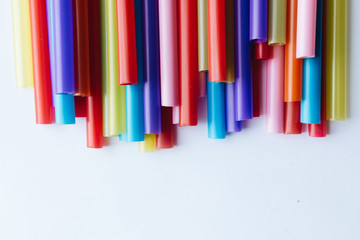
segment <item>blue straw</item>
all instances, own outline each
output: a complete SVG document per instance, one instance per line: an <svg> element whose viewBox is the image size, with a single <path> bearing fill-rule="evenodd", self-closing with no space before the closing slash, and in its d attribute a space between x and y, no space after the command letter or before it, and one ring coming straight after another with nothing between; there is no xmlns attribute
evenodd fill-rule
<svg viewBox="0 0 360 240"><path fill-rule="evenodd" d="M56 94L55 97L55 116L56 124L75 124L75 113L74 96L71 94Z"/></svg>

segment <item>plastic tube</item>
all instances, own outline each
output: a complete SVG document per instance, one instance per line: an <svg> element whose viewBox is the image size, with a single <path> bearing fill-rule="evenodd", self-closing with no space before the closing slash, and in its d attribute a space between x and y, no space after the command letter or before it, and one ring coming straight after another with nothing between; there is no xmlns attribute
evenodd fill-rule
<svg viewBox="0 0 360 240"><path fill-rule="evenodd" d="M74 55L75 77L75 96L90 96L90 74L89 51L90 51L89 44L89 18L88 11L89 13L88 4L88 0L73 0L73 11L74 43Z"/></svg>
<svg viewBox="0 0 360 240"><path fill-rule="evenodd" d="M53 23L55 56L56 82L56 94L75 94L74 57L74 51L73 28L73 13L72 0L63 0L61 1L53 0L51 1L53 12Z"/></svg>
<svg viewBox="0 0 360 240"><path fill-rule="evenodd" d="M191 0L182 0L177 2L179 3L178 9L179 17L179 52L180 90L179 123L180 126L193 126L197 125L198 119L198 103L197 99L198 95L198 32L197 22L197 1Z"/></svg>
<svg viewBox="0 0 360 240"><path fill-rule="evenodd" d="M102 81L107 79L102 79L102 51L101 44L102 39L101 32L101 11L100 0L93 0L89 2L89 25L92 27L89 29L90 61L90 96L86 98L87 100L87 119L86 123L87 135L87 147L92 148L103 148L103 128L102 105Z"/></svg>
<svg viewBox="0 0 360 240"><path fill-rule="evenodd" d="M273 57L267 61L267 69L266 92L266 129L268 133L284 133L284 93L283 89L284 79L284 46L273 46Z"/></svg>
<svg viewBox="0 0 360 240"><path fill-rule="evenodd" d="M87 99L86 97L76 96L74 97L75 113L75 117L77 118L81 118L86 117L87 113Z"/></svg>
<svg viewBox="0 0 360 240"><path fill-rule="evenodd" d="M250 0L250 40L256 43L258 43L267 42L268 28L268 0Z"/></svg>
<svg viewBox="0 0 360 240"><path fill-rule="evenodd" d="M139 142L138 145L139 152L154 152L156 147L156 135L152 134L145 134L145 138L143 142Z"/></svg>
<svg viewBox="0 0 360 240"><path fill-rule="evenodd" d="M158 4L158 0L143 0L143 27L144 49L144 103L145 133L150 134L159 134L161 131L161 115L160 82L160 58L159 47Z"/></svg>
<svg viewBox="0 0 360 240"><path fill-rule="evenodd" d="M136 45L135 22L135 18L134 1L124 0L117 0L117 9L118 43L119 69L119 84L124 85L133 84L137 84L138 81Z"/></svg>
<svg viewBox="0 0 360 240"><path fill-rule="evenodd" d="M253 117L260 117L261 113L261 104L262 100L261 95L262 97L262 84L263 68L266 68L266 61L257 60L253 60L251 65L252 69L252 73L253 93Z"/></svg>
<svg viewBox="0 0 360 240"><path fill-rule="evenodd" d="M226 120L226 132L230 133L233 132L238 132L242 130L242 125L241 121L236 121L235 112L235 83L226 83L225 88L225 92Z"/></svg>
<svg viewBox="0 0 360 240"><path fill-rule="evenodd" d="M300 121L300 102L285 102L285 126L284 133L287 134L301 134L302 132L302 125Z"/></svg>
<svg viewBox="0 0 360 240"><path fill-rule="evenodd" d="M268 30L268 44L271 45L284 45L286 42L286 8L287 10L286 4L287 0L269 0L269 9Z"/></svg>
<svg viewBox="0 0 360 240"><path fill-rule="evenodd" d="M116 0L107 0L107 46L108 81L109 111L109 136L115 136L126 133L126 104L125 87L118 84L119 75L118 62L118 54L117 31L116 6Z"/></svg>
<svg viewBox="0 0 360 240"><path fill-rule="evenodd" d="M207 76L208 72L206 71L202 71L200 72L199 73L199 89L198 87L199 91L198 91L199 93L199 97L205 97L206 95Z"/></svg>
<svg viewBox="0 0 360 240"><path fill-rule="evenodd" d="M254 58L257 60L265 60L271 58L271 47L269 46L267 42L261 42L263 43L258 43L254 44Z"/></svg>
<svg viewBox="0 0 360 240"><path fill-rule="evenodd" d="M327 89L327 119L337 121L346 120L346 82L347 76L346 72L347 60L347 0L330 0L327 2L326 13L327 18L326 23L326 46L327 56L326 67Z"/></svg>
<svg viewBox="0 0 360 240"><path fill-rule="evenodd" d="M301 102L301 122L309 124L321 124L321 68L322 68L321 64L322 58L321 59L322 49L322 13L323 9L322 4L322 0L319 0L317 6L317 21L316 32L316 44L315 57L306 59L303 60L303 98Z"/></svg>
<svg viewBox="0 0 360 240"><path fill-rule="evenodd" d="M174 146L174 126L172 122L172 108L170 107L162 107L161 109L161 113L162 129L160 134L156 135L156 148L161 149L166 149L173 148Z"/></svg>
<svg viewBox="0 0 360 240"><path fill-rule="evenodd" d="M235 82L235 65L234 67L235 61L235 55L234 51L235 45L235 40L234 29L235 31L234 22L234 0L226 0L225 3L225 12L226 44L226 82L231 83Z"/></svg>
<svg viewBox="0 0 360 240"><path fill-rule="evenodd" d="M75 124L75 109L74 96L71 94L56 94L55 97L55 114L56 124Z"/></svg>
<svg viewBox="0 0 360 240"><path fill-rule="evenodd" d="M287 7L287 27L286 34L285 57L285 80L284 84L285 92L285 102L302 101L302 68L303 64L301 59L296 59L297 40L296 33L297 25L297 5L298 0L289 0Z"/></svg>
<svg viewBox="0 0 360 240"><path fill-rule="evenodd" d="M297 5L297 23L296 58L310 58L315 56L315 52L316 30L316 25L317 1L319 0L298 0Z"/></svg>
<svg viewBox="0 0 360 240"><path fill-rule="evenodd" d="M208 53L209 75L209 81L214 82L225 82L227 76L226 55L225 16L225 0L207 0L208 28Z"/></svg>
<svg viewBox="0 0 360 240"><path fill-rule="evenodd" d="M54 107L55 105L56 85L56 70L55 55L56 57L55 49L54 28L54 11L53 7L52 0L46 0L47 23L48 35L49 56L50 62L51 83L52 99L52 103Z"/></svg>
<svg viewBox="0 0 360 240"><path fill-rule="evenodd" d="M198 35L199 65L199 71L207 71L208 69L208 41L207 20L207 0L198 0Z"/></svg>
<svg viewBox="0 0 360 240"><path fill-rule="evenodd" d="M235 10L235 106L236 120L238 121L250 119L253 117L252 94L252 87L250 59L249 25L249 1L235 0L234 8Z"/></svg>
<svg viewBox="0 0 360 240"><path fill-rule="evenodd" d="M225 83L219 83L211 82L207 81L207 104L208 126L208 137L214 139L224 139L226 136L226 123L225 100Z"/></svg>
<svg viewBox="0 0 360 240"><path fill-rule="evenodd" d="M21 88L29 88L34 86L34 81L32 51L31 29L30 24L30 16L29 1L16 0L12 0L12 11L13 33L15 63L16 83L16 87Z"/></svg>
<svg viewBox="0 0 360 240"><path fill-rule="evenodd" d="M36 117L36 124L49 124L53 123L53 108L51 90L51 85L50 66L48 40L47 31L46 22L46 2L41 0L29 0L30 11L30 15L32 43L33 66L34 80L35 103Z"/></svg>

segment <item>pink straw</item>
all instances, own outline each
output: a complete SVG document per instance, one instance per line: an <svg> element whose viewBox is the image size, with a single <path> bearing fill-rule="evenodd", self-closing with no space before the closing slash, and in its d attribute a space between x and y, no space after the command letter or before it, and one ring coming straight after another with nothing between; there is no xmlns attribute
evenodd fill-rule
<svg viewBox="0 0 360 240"><path fill-rule="evenodd" d="M275 46L271 49L273 49L273 57L267 60L267 69L266 92L266 129L268 133L284 133L284 46Z"/></svg>
<svg viewBox="0 0 360 240"><path fill-rule="evenodd" d="M177 14L177 1L159 0L159 30L160 52L160 63L161 85L161 106L179 106L179 90L178 67L178 57Z"/></svg>
<svg viewBox="0 0 360 240"><path fill-rule="evenodd" d="M175 106L172 108L173 112L172 110L173 115L172 120L173 118L173 123L174 125L179 124L179 112L180 114L179 106Z"/></svg>
<svg viewBox="0 0 360 240"><path fill-rule="evenodd" d="M317 0L298 0L297 17L297 28L296 51L296 58L310 58L315 57L315 51L316 29L316 20L317 4Z"/></svg>

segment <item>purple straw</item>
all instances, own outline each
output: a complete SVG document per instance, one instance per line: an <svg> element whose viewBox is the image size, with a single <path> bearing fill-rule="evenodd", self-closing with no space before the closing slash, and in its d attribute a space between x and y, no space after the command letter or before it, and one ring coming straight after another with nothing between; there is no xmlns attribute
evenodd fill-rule
<svg viewBox="0 0 360 240"><path fill-rule="evenodd" d="M238 132L242 130L242 125L241 121L236 121L235 114L235 83L226 83L225 91L226 111L226 132L230 133L231 132Z"/></svg>
<svg viewBox="0 0 360 240"><path fill-rule="evenodd" d="M257 43L264 42L268 41L267 40L267 26L268 0L250 0L250 40Z"/></svg>

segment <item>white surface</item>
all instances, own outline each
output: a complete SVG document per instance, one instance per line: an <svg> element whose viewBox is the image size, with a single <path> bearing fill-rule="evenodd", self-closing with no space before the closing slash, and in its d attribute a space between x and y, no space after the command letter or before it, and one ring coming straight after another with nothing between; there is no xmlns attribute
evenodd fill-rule
<svg viewBox="0 0 360 240"><path fill-rule="evenodd" d="M151 154L137 153L137 144L125 144L114 139L109 146L101 150L86 149L85 121L81 120L74 126L38 126L34 124L34 112L33 93L29 90L15 89L10 8L10 1L1 0L0 5L0 61L1 85L0 104L1 108L0 131L0 239L7 240L111 240L115 239L136 240L236 240L240 239L263 240L343 239L350 240L360 240L360 149L360 111L359 50L354 43L359 41L360 1L349 1L349 100L349 121L330 124L331 135L324 139L309 138L306 134L299 136L270 135L265 133L264 117L248 122L245 131L231 136L224 141L207 140L207 130L203 120L199 127L178 129L178 146L172 150L164 150Z"/></svg>

